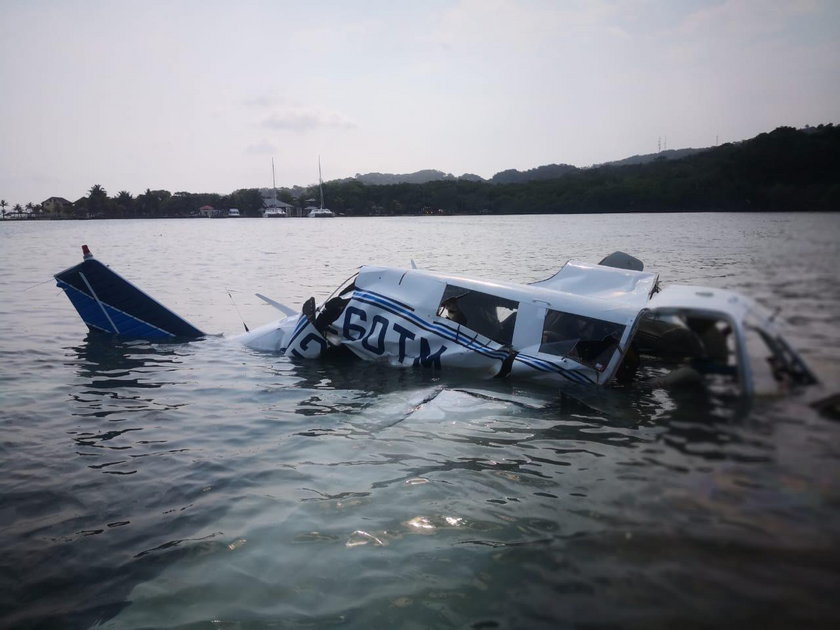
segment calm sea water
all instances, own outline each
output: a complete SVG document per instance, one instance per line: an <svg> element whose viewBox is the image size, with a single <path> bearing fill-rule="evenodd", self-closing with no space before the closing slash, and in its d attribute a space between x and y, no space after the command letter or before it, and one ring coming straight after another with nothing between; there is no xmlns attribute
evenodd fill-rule
<svg viewBox="0 0 840 630"><path fill-rule="evenodd" d="M51 275L81 260L80 244L204 331L232 332L276 318L253 294L257 291L296 307L311 295L323 298L364 263L410 265L483 277L531 282L551 275L570 257L596 262L616 248L638 255L666 281L693 282L741 290L780 310L793 339L830 392L838 392L840 215L672 214L304 220L229 220L0 223L0 627L211 628L312 627L382 628L695 627L837 627L840 617L840 423L816 414L801 395L744 404L658 390L569 393L519 382L477 381L356 363L302 364L244 349L220 337L175 345L90 337Z"/></svg>

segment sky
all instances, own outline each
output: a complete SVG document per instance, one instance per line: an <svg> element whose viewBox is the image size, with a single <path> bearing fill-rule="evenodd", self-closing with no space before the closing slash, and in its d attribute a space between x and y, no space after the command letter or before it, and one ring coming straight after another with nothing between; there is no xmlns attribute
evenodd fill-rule
<svg viewBox="0 0 840 630"><path fill-rule="evenodd" d="M147 189L223 193L272 185L272 158L277 187L317 184L319 155L325 181L371 172L408 173L423 169L490 177L498 171L561 163L583 167L667 148L702 147L746 139L778 127L840 123L840 0L323 0L317 2L278 0L0 0L0 197L10 204L38 203L54 195L76 201L98 183L112 196L123 190L137 196Z"/></svg>

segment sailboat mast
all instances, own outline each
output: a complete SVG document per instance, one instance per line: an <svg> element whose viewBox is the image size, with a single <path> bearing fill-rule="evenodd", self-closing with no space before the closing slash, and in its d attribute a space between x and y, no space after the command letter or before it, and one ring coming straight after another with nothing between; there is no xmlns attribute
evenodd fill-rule
<svg viewBox="0 0 840 630"><path fill-rule="evenodd" d="M274 206L276 207L276 185L275 174L274 159L273 156L271 160L272 166L272 186Z"/></svg>
<svg viewBox="0 0 840 630"><path fill-rule="evenodd" d="M323 196L323 191L322 180L321 167L320 156L318 156L319 174L319 179L320 201L320 209L323 209L324 205Z"/></svg>

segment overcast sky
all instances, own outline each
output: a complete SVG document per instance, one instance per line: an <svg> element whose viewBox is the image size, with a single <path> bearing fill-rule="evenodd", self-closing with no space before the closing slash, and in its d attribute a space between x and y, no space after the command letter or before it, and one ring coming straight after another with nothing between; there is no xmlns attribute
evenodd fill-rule
<svg viewBox="0 0 840 630"><path fill-rule="evenodd" d="M239 188L270 186L273 156L278 187L317 183L319 154L325 181L371 171L402 173L428 168L487 176L509 168L526 169L553 162L583 166L656 151L661 138L668 148L701 147L748 138L776 127L840 123L840 0L392 0L295 2L279 0L92 1L0 0L0 197L11 203L38 203L53 195L75 200L99 183L113 196L123 189L135 195L147 189L228 193Z"/></svg>

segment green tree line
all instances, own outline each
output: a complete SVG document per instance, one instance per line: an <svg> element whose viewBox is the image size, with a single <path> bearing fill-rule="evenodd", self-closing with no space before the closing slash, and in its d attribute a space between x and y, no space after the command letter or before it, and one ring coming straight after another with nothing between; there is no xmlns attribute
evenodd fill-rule
<svg viewBox="0 0 840 630"><path fill-rule="evenodd" d="M556 177L546 178L541 170L539 180L514 183L500 183L473 178L451 178L419 184L367 185L355 179L324 182L325 205L334 211L349 216L394 215L416 215L432 213L475 214L654 212L727 211L834 211L840 209L840 127L830 124L798 130L785 126L743 142L725 144L678 159L658 158L645 164L611 165L582 169L563 165ZM74 203L64 216L103 218L148 218L197 216L202 205L221 209L238 208L243 216L260 216L264 201L258 189L240 189L228 195L150 190L135 197L123 190L111 198L100 185L94 185L87 196ZM277 198L299 208L318 195L317 185L308 188L278 189ZM41 207L26 204L30 212ZM24 209L15 206L18 217ZM2 203L5 217L7 204Z"/></svg>
<svg viewBox="0 0 840 630"><path fill-rule="evenodd" d="M90 190L88 196L76 202L72 212L74 216L97 218L151 218L196 216L202 206L211 206L215 208L238 208L246 216L259 216L262 208L262 197L258 189L248 189L238 190L228 195L209 193L170 192L165 190L148 190L135 197L126 191L120 191L115 197L109 197L104 189L99 185L94 185Z"/></svg>

